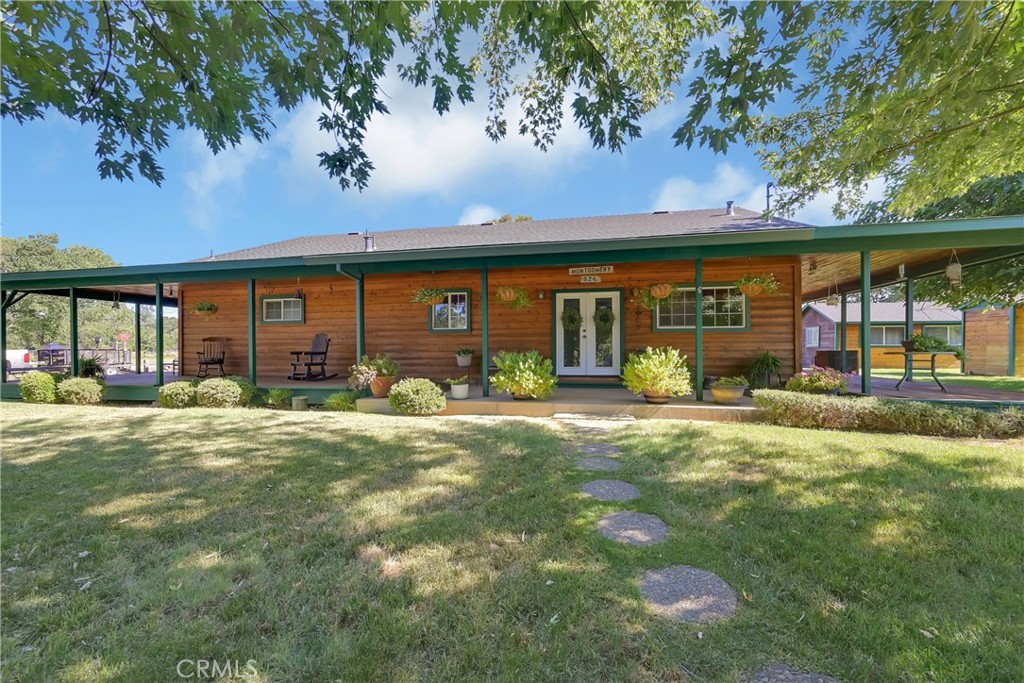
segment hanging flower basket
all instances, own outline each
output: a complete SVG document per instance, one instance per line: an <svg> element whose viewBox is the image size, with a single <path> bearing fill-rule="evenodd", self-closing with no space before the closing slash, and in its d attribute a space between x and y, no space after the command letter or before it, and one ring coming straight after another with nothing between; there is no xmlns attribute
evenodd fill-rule
<svg viewBox="0 0 1024 683"><path fill-rule="evenodd" d="M412 303L419 303L431 305L435 305L443 302L447 295L447 290L427 288L424 288L416 291L411 299Z"/></svg>
<svg viewBox="0 0 1024 683"><path fill-rule="evenodd" d="M672 295L674 288L671 284L665 284L661 284L653 285L650 289L650 295L656 299L665 299Z"/></svg>
<svg viewBox="0 0 1024 683"><path fill-rule="evenodd" d="M761 285L754 283L746 283L738 287L739 291L744 295L750 297L756 297L763 293L764 289Z"/></svg>
<svg viewBox="0 0 1024 683"><path fill-rule="evenodd" d="M496 290L495 295L498 301L516 310L524 310L532 307L533 302L530 298L528 291L522 287L502 286Z"/></svg>
<svg viewBox="0 0 1024 683"><path fill-rule="evenodd" d="M613 327L616 319L614 312L611 308L598 308L595 312L593 318L595 325L598 330L608 330Z"/></svg>
<svg viewBox="0 0 1024 683"><path fill-rule="evenodd" d="M833 294L826 297L826 304L830 306L838 306L840 303L840 296L837 294Z"/></svg>
<svg viewBox="0 0 1024 683"><path fill-rule="evenodd" d="M754 297L764 294L773 294L778 291L780 284L776 279L773 274L750 275L745 275L736 282L736 286L743 295L750 297Z"/></svg>
<svg viewBox="0 0 1024 683"><path fill-rule="evenodd" d="M565 308L560 317L563 328L566 332L576 332L581 328L583 319L579 310L575 308Z"/></svg>
<svg viewBox="0 0 1024 683"><path fill-rule="evenodd" d="M212 316L217 312L219 308L216 303L202 301L194 303L189 309L189 311L194 314L205 317Z"/></svg>
<svg viewBox="0 0 1024 683"><path fill-rule="evenodd" d="M503 303L508 303L514 301L517 295L516 288L507 286L497 288L496 293L496 298Z"/></svg>

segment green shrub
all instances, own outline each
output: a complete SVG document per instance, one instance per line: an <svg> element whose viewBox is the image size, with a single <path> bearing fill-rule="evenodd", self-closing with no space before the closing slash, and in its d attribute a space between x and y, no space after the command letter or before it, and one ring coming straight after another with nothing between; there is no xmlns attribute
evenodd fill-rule
<svg viewBox="0 0 1024 683"><path fill-rule="evenodd" d="M55 403L57 399L56 389L58 380L51 374L40 371L29 371L22 376L19 383L22 399L29 403Z"/></svg>
<svg viewBox="0 0 1024 683"><path fill-rule="evenodd" d="M814 366L809 371L804 371L792 376L785 385L786 391L821 394L830 393L847 393L847 376L835 369Z"/></svg>
<svg viewBox="0 0 1024 683"><path fill-rule="evenodd" d="M159 391L159 404L165 408L178 409L190 407L197 405L196 388L196 384L191 381L175 381L161 387Z"/></svg>
<svg viewBox="0 0 1024 683"><path fill-rule="evenodd" d="M237 383L226 378L211 378L201 382L196 389L196 397L198 405L205 407L219 407L224 408L240 405L242 397L242 390Z"/></svg>
<svg viewBox="0 0 1024 683"><path fill-rule="evenodd" d="M675 396L688 394L691 390L691 382L685 356L680 356L679 351L673 347L647 348L642 351L631 353L623 367L623 384L634 394L641 395L647 392Z"/></svg>
<svg viewBox="0 0 1024 683"><path fill-rule="evenodd" d="M63 403L77 405L97 404L102 401L104 386L94 378L73 378L64 381L57 385L56 390L59 400Z"/></svg>
<svg viewBox="0 0 1024 683"><path fill-rule="evenodd" d="M551 359L542 357L535 349L524 353L502 351L494 359L499 371L492 379L492 385L500 392L506 392L519 397L530 397L541 400L549 399L558 385Z"/></svg>
<svg viewBox="0 0 1024 683"><path fill-rule="evenodd" d="M351 391L345 391L329 395L323 404L325 409L333 411L352 412L356 410L356 400L359 396L359 393Z"/></svg>
<svg viewBox="0 0 1024 683"><path fill-rule="evenodd" d="M427 378L407 378L397 382L392 388L388 397L389 403L394 410L400 414L422 416L435 414L445 409L447 404L443 390L436 384Z"/></svg>
<svg viewBox="0 0 1024 683"><path fill-rule="evenodd" d="M721 377L714 382L714 386L723 387L732 387L741 386L745 387L748 386L748 381L746 377L738 376L732 377Z"/></svg>
<svg viewBox="0 0 1024 683"><path fill-rule="evenodd" d="M247 378L239 376L228 376L223 378L234 383L238 386L241 392L241 397L239 401L239 405L246 406L251 406L256 402L260 395L259 389Z"/></svg>
<svg viewBox="0 0 1024 683"><path fill-rule="evenodd" d="M278 408L286 408L291 406L291 399L294 393L291 389L283 388L272 388L267 391L265 398L265 402L269 405Z"/></svg>
<svg viewBox="0 0 1024 683"><path fill-rule="evenodd" d="M104 376L104 369L100 359L93 357L80 357L78 365L78 377L83 378L96 378Z"/></svg>
<svg viewBox="0 0 1024 683"><path fill-rule="evenodd" d="M995 412L988 412L972 408L902 400L871 397L854 398L807 394L772 390L755 390L754 405L762 410L765 421L774 424L793 427L846 430L956 437L1009 438L1024 436L1024 411L1012 409Z"/></svg>

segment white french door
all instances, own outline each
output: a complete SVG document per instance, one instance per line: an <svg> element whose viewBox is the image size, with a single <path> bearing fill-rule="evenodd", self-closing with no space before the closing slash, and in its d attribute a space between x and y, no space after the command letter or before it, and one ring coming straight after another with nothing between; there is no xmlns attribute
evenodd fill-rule
<svg viewBox="0 0 1024 683"><path fill-rule="evenodd" d="M621 325L620 296L618 292L583 292L579 293L557 293L555 299L556 369L557 375L596 376L616 376L620 374L621 342Z"/></svg>

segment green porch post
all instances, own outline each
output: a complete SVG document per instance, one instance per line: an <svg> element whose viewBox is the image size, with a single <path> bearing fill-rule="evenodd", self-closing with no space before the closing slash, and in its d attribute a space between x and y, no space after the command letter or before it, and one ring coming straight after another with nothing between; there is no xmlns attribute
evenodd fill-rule
<svg viewBox="0 0 1024 683"><path fill-rule="evenodd" d="M365 275L361 274L355 280L355 305L356 327L356 363L366 354L365 345L365 287L364 285Z"/></svg>
<svg viewBox="0 0 1024 683"><path fill-rule="evenodd" d="M913 312L914 304L914 282L913 278L908 277L906 281L905 300L905 339L910 340L914 334L914 316ZM908 381L913 381L913 363L909 355L905 360L905 375Z"/></svg>
<svg viewBox="0 0 1024 683"><path fill-rule="evenodd" d="M847 355L848 347L847 336L848 314L847 316L848 297L848 293L842 293L841 298L840 329L837 335L839 343L839 348L841 353L840 368L845 375L849 370L847 360Z"/></svg>
<svg viewBox="0 0 1024 683"><path fill-rule="evenodd" d="M1010 307L1008 328L1009 332L1009 339L1008 348L1009 354L1007 376L1015 376L1016 367L1017 345L1016 334L1017 322L1016 320L1018 307L1015 305ZM963 337L962 342L962 348L966 348L966 332L965 328L966 316L966 312L964 312L964 326L962 332ZM961 373L964 369L964 362L962 359L961 364Z"/></svg>
<svg viewBox="0 0 1024 683"><path fill-rule="evenodd" d="M860 328L861 342L861 366L862 370L861 383L861 390L863 394L868 395L872 394L871 379L871 336L870 332L871 318L871 256L870 251L862 251L861 256L861 324Z"/></svg>
<svg viewBox="0 0 1024 683"><path fill-rule="evenodd" d="M256 280L251 278L248 282L248 365L249 381L255 385L257 382L257 357L256 334Z"/></svg>
<svg viewBox="0 0 1024 683"><path fill-rule="evenodd" d="M141 329L141 304L135 304L134 317L134 340L135 368L136 374L142 374L142 352Z"/></svg>
<svg viewBox="0 0 1024 683"><path fill-rule="evenodd" d="M72 377L77 377L79 370L79 345L78 322L78 298L76 288L70 288L69 293L70 315L70 335L71 357L71 373Z"/></svg>
<svg viewBox="0 0 1024 683"><path fill-rule="evenodd" d="M156 336L155 342L156 350L156 386L163 386L164 382L164 342L163 297L163 287L161 283L157 283L155 287L155 300L156 312L155 310Z"/></svg>
<svg viewBox="0 0 1024 683"><path fill-rule="evenodd" d="M3 359L0 363L0 383L7 383L7 361L6 357L7 347L7 324L8 292L3 292L3 301L0 301L0 359Z"/></svg>
<svg viewBox="0 0 1024 683"><path fill-rule="evenodd" d="M481 308L482 328L481 351L481 376L483 397L489 397L489 362L490 358L489 349L489 307L488 284L488 270L487 266L483 266L481 270Z"/></svg>
<svg viewBox="0 0 1024 683"><path fill-rule="evenodd" d="M694 380L695 388L695 399L703 402L704 368L703 317L703 260L700 256L695 261L695 303L696 307L695 324L695 376Z"/></svg>

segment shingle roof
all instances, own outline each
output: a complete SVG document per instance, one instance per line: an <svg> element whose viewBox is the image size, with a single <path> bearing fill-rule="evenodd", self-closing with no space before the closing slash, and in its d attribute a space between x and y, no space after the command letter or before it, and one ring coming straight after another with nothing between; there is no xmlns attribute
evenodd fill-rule
<svg viewBox="0 0 1024 683"><path fill-rule="evenodd" d="M914 302L914 322L958 323L962 321L961 312L955 309L930 302ZM901 302L872 302L871 307L871 322L901 322L905 320L905 304ZM821 303L814 303L808 305L835 322L841 321L841 307L828 305ZM847 323L860 323L860 303L853 304L847 303Z"/></svg>
<svg viewBox="0 0 1024 683"><path fill-rule="evenodd" d="M779 219L768 222L762 221L760 213L737 207L734 215L728 216L724 208L577 218L410 229L373 233L378 252L543 243L553 244L583 241L600 241L740 232L766 231L810 227L805 224ZM350 233L301 237L217 255L211 260L236 260L315 256L364 252L363 233Z"/></svg>

